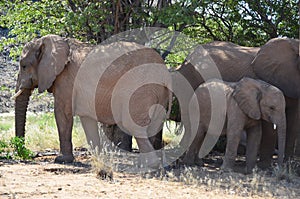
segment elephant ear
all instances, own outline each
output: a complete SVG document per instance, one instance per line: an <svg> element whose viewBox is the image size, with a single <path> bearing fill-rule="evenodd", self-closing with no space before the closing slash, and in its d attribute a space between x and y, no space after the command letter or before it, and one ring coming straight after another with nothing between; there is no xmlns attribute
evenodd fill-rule
<svg viewBox="0 0 300 199"><path fill-rule="evenodd" d="M40 93L51 87L56 78L56 76L60 74L63 70L65 66L68 61L69 49L69 47L67 43L62 37L55 35L48 35L46 36L41 38L42 41L39 49L38 60L39 58L38 73L38 89Z"/></svg>
<svg viewBox="0 0 300 199"><path fill-rule="evenodd" d="M233 97L242 111L249 117L253 119L258 120L261 118L261 112L259 104L260 98L261 100L262 95L261 91L258 86L255 82L255 80L248 78L242 78L236 85L233 92Z"/></svg>
<svg viewBox="0 0 300 199"><path fill-rule="evenodd" d="M261 79L279 88L283 91L286 96L293 98L300 98L300 89L299 84L300 80L299 51L299 40L286 38L276 38L270 40L264 45L260 49L251 64L255 73L259 79Z"/></svg>

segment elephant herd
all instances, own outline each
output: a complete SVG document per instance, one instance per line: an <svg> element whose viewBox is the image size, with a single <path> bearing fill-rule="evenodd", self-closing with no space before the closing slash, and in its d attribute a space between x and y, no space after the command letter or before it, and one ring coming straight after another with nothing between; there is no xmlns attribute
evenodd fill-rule
<svg viewBox="0 0 300 199"><path fill-rule="evenodd" d="M181 159L186 164L193 164L205 156L212 146L207 146L207 137L211 134L227 134L227 144L222 168L227 169L233 168L238 146L243 132L247 134L246 159L246 172L251 172L255 165L259 154L259 166L265 168L270 166L277 139L278 147L278 162L281 166L284 161L297 154L300 146L300 124L299 120L300 76L299 39L279 38L272 39L260 47L244 47L228 42L213 42L197 47L174 72L168 71L161 56L153 49L131 42L115 42L97 47L68 38L64 38L56 35L49 35L35 39L24 46L21 57L15 97L15 120L16 136L25 136L26 113L30 95L36 87L41 92L47 91L54 94L54 110L59 136L61 155L56 158L56 162L72 162L74 158L72 151L72 137L73 115L79 116L88 141L94 148L101 148L98 122L108 125L116 124L125 132L135 137L141 154L146 154L147 165L154 168L158 167L160 162L149 137L153 137L162 127L163 121L170 115L172 100L172 93L178 98L181 116L175 117L182 122L185 128L185 132L179 144L185 150Z"/></svg>

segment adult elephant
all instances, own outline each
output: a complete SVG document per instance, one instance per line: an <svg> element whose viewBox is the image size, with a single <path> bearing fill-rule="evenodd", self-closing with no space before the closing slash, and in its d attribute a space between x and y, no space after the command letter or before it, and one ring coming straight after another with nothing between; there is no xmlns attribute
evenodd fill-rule
<svg viewBox="0 0 300 199"><path fill-rule="evenodd" d="M17 89L15 108L15 118L16 136L25 136L25 130L26 114L29 98L33 89L37 87L40 93L46 90L53 93L54 97L54 111L59 134L60 148L62 155L56 158L56 162L72 162L74 159L72 151L72 143L71 138L74 112L80 116L88 141L93 141L93 145L100 147L97 121L107 124L112 125L117 123L135 135L141 152L149 152L154 150L147 137L147 132L133 132L136 130L129 121L123 119L124 113L123 107L114 115L110 105L112 100L114 87L124 74L133 69L139 69L141 65L149 65L155 68L159 71L167 71L163 61L159 54L152 49L141 46L135 43L123 42L118 42L108 45L100 47L93 51L95 57L101 58L97 63L99 67L95 66L91 66L92 71L82 70L81 66L87 56L92 50L91 46L73 39L64 38L56 35L49 35L36 39L26 44L23 49L20 61L20 68L17 83ZM149 111L155 104L159 104L165 107L168 101L169 93L167 86L166 78L161 78L161 84L149 84L139 87L133 94L129 103L130 107L123 106L129 110L133 121L140 125L142 130L149 125L154 125L153 129L159 128L161 121L154 124L155 119L153 117L158 109L152 109L149 115ZM122 99L123 95L116 93L121 96L115 104L122 105L125 103ZM96 85L95 89L88 89L86 82ZM98 74L101 68L103 75L92 79L93 75ZM129 86L135 83L129 78L126 79ZM96 112L94 116L89 109ZM103 62L110 63L103 66ZM80 69L82 71L78 77ZM91 100L91 96L96 97Z"/></svg>
<svg viewBox="0 0 300 199"><path fill-rule="evenodd" d="M238 81L243 77L248 77L256 79L260 79L273 85L281 89L285 96L286 104L287 134L285 155L286 159L294 153L294 142L300 126L298 115L299 111L298 99L300 98L299 48L299 40L287 38L276 38L271 40L259 48L247 47L240 46L229 42L213 42L197 47L176 71L174 75L183 75L195 90L204 80L204 75L206 79L213 78L218 78L214 73L210 72L211 67L203 67L203 63L200 57L203 57L203 53L209 55L215 65L218 69L223 80L233 82ZM271 162L271 157L273 153L276 140L272 123L263 122L263 134L260 152L261 161L260 164L263 167L268 167Z"/></svg>
<svg viewBox="0 0 300 199"><path fill-rule="evenodd" d="M104 131L106 136L116 145L121 149L128 151L132 151L132 136L124 132L116 125L105 125L104 123L103 127L103 131ZM22 137L24 137L25 133L25 121L26 113L23 109L27 106L29 98L31 94L31 89L26 89L23 94L18 97L16 101L16 135ZM80 43L74 40L70 39L66 39L66 41L68 40L71 44L70 52L71 50L76 53L78 61L79 65L85 57L94 47L93 45L86 43ZM16 90L18 91L19 88L21 83L19 79L17 82ZM48 89L50 93L52 89ZM24 50L25 52L25 47Z"/></svg>

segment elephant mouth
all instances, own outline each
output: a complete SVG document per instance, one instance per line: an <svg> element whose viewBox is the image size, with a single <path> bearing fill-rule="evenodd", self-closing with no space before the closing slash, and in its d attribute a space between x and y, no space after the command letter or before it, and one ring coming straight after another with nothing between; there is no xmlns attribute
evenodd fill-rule
<svg viewBox="0 0 300 199"><path fill-rule="evenodd" d="M20 87L19 85L19 90L25 89L29 89L31 90L37 87L38 85L38 81L37 79L32 77L32 75L30 75L31 77L27 79L26 77L26 79L22 79L21 82Z"/></svg>
<svg viewBox="0 0 300 199"><path fill-rule="evenodd" d="M22 82L20 86L17 88L18 92L14 94L11 98L13 100L14 100L18 97L26 90L32 90L38 87L37 80L35 80L31 78L25 81L20 81Z"/></svg>
<svg viewBox="0 0 300 199"><path fill-rule="evenodd" d="M25 88L21 89L10 98L13 100L14 100L19 96L22 94L25 89L23 89Z"/></svg>

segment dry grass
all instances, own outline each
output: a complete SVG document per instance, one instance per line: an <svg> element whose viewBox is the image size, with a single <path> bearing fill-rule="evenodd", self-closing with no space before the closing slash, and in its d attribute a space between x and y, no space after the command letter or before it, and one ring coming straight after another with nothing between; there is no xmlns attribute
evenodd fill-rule
<svg viewBox="0 0 300 199"><path fill-rule="evenodd" d="M196 186L205 186L207 190L212 191L219 193L223 193L232 195L236 195L246 197L260 196L263 197L280 197L295 198L299 194L294 191L297 183L299 187L299 182L282 180L280 181L277 180L276 176L267 174L263 172L255 170L252 175L246 175L238 173L230 172L214 171L210 171L208 168L188 167L183 169L180 173L179 177L175 178L176 181L179 181L187 185Z"/></svg>
<svg viewBox="0 0 300 199"><path fill-rule="evenodd" d="M47 113L37 114L29 113L27 116L26 131L25 138L26 142L26 146L33 151L42 151L48 149L59 149L59 140L54 115L53 113ZM0 140L8 140L15 135L14 120L14 115L2 115L0 118ZM86 139L82 128L79 119L75 118L73 129L73 135L72 139L74 147L87 147Z"/></svg>
<svg viewBox="0 0 300 199"><path fill-rule="evenodd" d="M214 168L210 165L206 165L205 167L183 167L175 168L170 171L164 172L160 171L149 173L137 173L141 179L148 180L154 179L169 182L179 182L184 186L201 188L208 192L214 193L218 195L224 194L229 195L245 197L281 198L296 198L300 197L300 192L299 188L300 184L300 178L292 172L287 170L279 172L279 170L274 168L272 172L267 172L259 170L255 170L252 174L246 175L239 173L221 171L218 167ZM122 151L112 155L110 153L110 159L102 153L94 158L93 159L92 164L95 172L98 174L104 171L112 175L113 171L119 173L123 171L117 168L122 168L128 159L128 156L122 155Z"/></svg>
<svg viewBox="0 0 300 199"><path fill-rule="evenodd" d="M183 186L200 188L210 193L214 193L217 195L228 194L234 196L248 197L279 198L300 198L300 180L296 173L295 168L296 163L292 162L286 166L283 171L275 167L271 172L264 172L256 169L252 175L244 175L239 173L225 172L219 170L219 165L215 163L209 163L204 167L176 167L165 173L159 171L157 173L137 174L141 180L159 180L165 182L174 182L179 183ZM37 151L49 149L59 149L57 130L53 114L46 113L39 115L28 115L26 135L26 146L33 151ZM113 180L114 173L122 173L129 167L134 165L134 161L130 158L138 154L122 152L108 144L103 139L103 147L99 153L92 150L92 155L90 163L92 165L93 171L100 179L104 179ZM14 134L14 120L13 116L2 116L0 119L0 139L9 140ZM85 136L77 117L74 122L73 139L74 147L87 147ZM176 145L180 139L180 135L176 136L172 133L175 124L172 124L164 133L164 140L172 145ZM214 159L214 157L209 158Z"/></svg>
<svg viewBox="0 0 300 199"><path fill-rule="evenodd" d="M200 188L208 192L218 195L225 194L234 196L245 197L280 198L300 198L300 180L299 176L295 175L295 172L291 166L282 171L275 167L270 171L263 171L255 169L253 173L248 175L232 172L225 172L219 169L219 165L215 163L211 163L209 164L205 164L205 167L185 167L183 166L175 167L171 170L165 172L162 170L156 172L142 173L135 173L143 180L158 180L166 182L173 182L180 183L184 186L191 187ZM112 176L112 172L122 173L122 168L126 167L125 163L128 167L128 162L130 157L126 153L118 151L118 152L105 153L101 152L98 156L94 154L92 164L95 172L100 176L99 173L109 174Z"/></svg>

